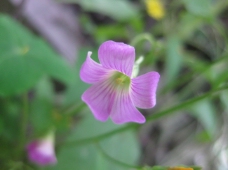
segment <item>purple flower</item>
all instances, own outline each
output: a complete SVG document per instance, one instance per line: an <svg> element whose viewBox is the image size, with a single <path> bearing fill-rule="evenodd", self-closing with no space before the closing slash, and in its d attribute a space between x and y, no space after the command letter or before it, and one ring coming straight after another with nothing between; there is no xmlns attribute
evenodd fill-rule
<svg viewBox="0 0 228 170"><path fill-rule="evenodd" d="M34 141L28 144L27 147L28 156L30 160L31 161L39 165L44 166L52 164L55 164L57 161L55 154L54 147L54 136L51 134L46 137L39 140Z"/></svg>
<svg viewBox="0 0 228 170"><path fill-rule="evenodd" d="M156 91L160 75L156 72L150 72L135 78L131 78L134 64L135 56L135 49L131 46L123 43L111 41L105 41L99 48L98 52L98 56L100 64L97 63L90 58L92 52L88 52L86 61L82 66L80 72L80 76L83 81L90 84L94 84L82 95L82 100L88 105L97 120L106 121L110 115L110 117L114 123L119 124L129 122L145 123L145 117L134 107L145 108L151 108L155 106L156 102Z"/></svg>

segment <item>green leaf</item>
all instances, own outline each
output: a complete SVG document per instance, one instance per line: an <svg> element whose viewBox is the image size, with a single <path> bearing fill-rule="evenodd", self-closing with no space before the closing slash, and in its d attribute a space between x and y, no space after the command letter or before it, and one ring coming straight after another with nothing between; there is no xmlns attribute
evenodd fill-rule
<svg viewBox="0 0 228 170"><path fill-rule="evenodd" d="M115 129L117 129L125 125L118 125L114 124L111 120L104 122L97 121L93 116L89 109L88 108L84 110L83 115L84 116L82 121L77 125L80 128L75 128L71 135L69 137L67 141L69 142L72 141L79 140L91 137L93 137L106 133ZM90 128L93 127L95 128Z"/></svg>
<svg viewBox="0 0 228 170"><path fill-rule="evenodd" d="M124 163L123 167L118 167L121 166L111 159L108 159L109 163L109 168L110 170L114 170L118 169L121 170L121 169L125 170L128 165L134 166L136 165L139 158L140 152L139 145L137 141L136 134L131 130L132 131L127 131L108 138L105 140L101 142L102 147L105 152L112 158L120 162Z"/></svg>
<svg viewBox="0 0 228 170"><path fill-rule="evenodd" d="M216 113L214 108L213 105L210 100L202 100L204 101L198 102L192 106L191 107L192 112L193 110L193 115L199 120L207 131L208 133L212 138L215 137L216 134L218 130L218 121Z"/></svg>
<svg viewBox="0 0 228 170"><path fill-rule="evenodd" d="M149 170L168 170L168 168L166 167L158 166L154 166Z"/></svg>
<svg viewBox="0 0 228 170"><path fill-rule="evenodd" d="M125 164L136 165L139 154L139 146L136 137L135 133L132 131L125 131L127 132L120 133L106 139L99 143L100 147L97 147L96 141L94 141L90 144L82 145L63 145L60 149L58 153L58 164L50 169L52 170L69 169L82 169L105 170L107 169L112 170L125 170L126 166L117 162L127 163ZM90 137L99 135L117 128L121 125L112 124L114 123L110 120L102 123L94 119L92 113L84 113L85 115L84 119L80 122L69 137L67 141L71 141L78 140ZM90 112L87 108L86 112ZM107 154L109 156L107 159Z"/></svg>
<svg viewBox="0 0 228 170"><path fill-rule="evenodd" d="M221 101L226 111L225 113L227 114L228 112L227 113L228 109L228 91L225 91L220 95Z"/></svg>
<svg viewBox="0 0 228 170"><path fill-rule="evenodd" d="M90 85L85 83L81 80L79 75L81 67L81 65L85 62L87 54L87 52L90 50L86 48L82 48L84 49L80 49L78 54L78 58L74 67L74 77L71 82L68 86L66 91L64 104L67 105L73 104L77 104L81 102L81 96L83 93ZM97 54L95 53L98 51L93 51L92 56L93 60L95 56L96 59L97 58Z"/></svg>
<svg viewBox="0 0 228 170"><path fill-rule="evenodd" d="M13 50L14 52L18 52L19 51L24 47L28 45L32 40L34 38L35 38L27 29L20 24L16 22L8 16L6 15L1 15L0 13L0 31L0 47L8 47L6 48L1 48L1 53L6 51ZM17 46L14 45L16 44Z"/></svg>
<svg viewBox="0 0 228 170"><path fill-rule="evenodd" d="M37 98L42 98L51 103L55 102L54 101L54 91L51 80L46 77L43 77L37 84L35 88L35 94Z"/></svg>
<svg viewBox="0 0 228 170"><path fill-rule="evenodd" d="M0 108L1 112L0 117L2 129L0 137L1 138L0 140L2 143L5 142L9 144L9 145L13 143L18 138L19 134L19 128L20 122L18 121L20 118L19 112L20 113L22 109L20 104L22 104L17 100L8 98L6 99L7 98L0 100Z"/></svg>
<svg viewBox="0 0 228 170"><path fill-rule="evenodd" d="M205 20L201 17L196 16L187 12L182 14L181 19L177 27L177 31L179 36L182 40L185 39L191 38L191 37L194 33L196 29L200 28L205 22Z"/></svg>
<svg viewBox="0 0 228 170"><path fill-rule="evenodd" d="M121 39L127 38L127 32L126 27L122 26L123 25L114 24L112 25L107 25L98 27L94 33L95 39L100 43L101 43L107 40L108 39L118 39L119 37L119 39L123 38Z"/></svg>
<svg viewBox="0 0 228 170"><path fill-rule="evenodd" d="M4 130L4 123L2 118L0 116L0 137L1 135Z"/></svg>
<svg viewBox="0 0 228 170"><path fill-rule="evenodd" d="M73 169L84 170L82 169L89 170L97 170L97 166L99 166L101 169L99 161L101 156L100 154L97 154L96 149L94 145L87 145L84 147L70 147L61 149L57 154L58 163L56 165L45 169L50 170L62 170L64 169L69 170ZM103 163L102 167L106 166ZM103 167L101 170L105 170Z"/></svg>
<svg viewBox="0 0 228 170"><path fill-rule="evenodd" d="M211 4L211 0L183 0L184 3L188 11L193 14L200 16L204 16L204 17L212 15L211 14L212 8Z"/></svg>
<svg viewBox="0 0 228 170"><path fill-rule="evenodd" d="M74 76L73 73L73 68L71 68L69 64L66 63L66 61L53 51L48 45L48 44L41 39L37 39L37 40L33 42L32 46L32 50L30 50L30 57L43 69L46 74L56 79L68 84L71 83L72 80Z"/></svg>
<svg viewBox="0 0 228 170"><path fill-rule="evenodd" d="M65 83L71 82L73 76L72 71L67 63L54 52L45 42L38 38L32 35L28 30L18 23L9 17L4 15L0 15L0 74L0 95L5 96L19 94L24 92L28 90L34 86L43 75L47 75L52 77Z"/></svg>
<svg viewBox="0 0 228 170"><path fill-rule="evenodd" d="M116 1L110 0L82 0L84 1L78 0L57 0L60 2L65 2L76 3L82 6L85 10L100 13L108 16L114 19L119 20L126 20L137 17L139 14L139 9L130 2L126 0L114 0Z"/></svg>
<svg viewBox="0 0 228 170"><path fill-rule="evenodd" d="M166 58L166 71L165 69L166 80L168 83L172 81L176 76L181 68L182 61L181 48L181 42L179 38L177 36L173 35L173 36L168 37L167 43Z"/></svg>
<svg viewBox="0 0 228 170"><path fill-rule="evenodd" d="M5 55L4 57L0 58L0 95L9 95L18 94L27 90L34 86L36 82L40 79L43 73L43 71L32 59L25 56L21 56Z"/></svg>
<svg viewBox="0 0 228 170"><path fill-rule="evenodd" d="M141 170L168 170L168 168L167 167L159 166L152 166L154 167L145 166L145 167L138 169Z"/></svg>
<svg viewBox="0 0 228 170"><path fill-rule="evenodd" d="M192 170L202 170L202 168L197 166L194 166L190 167L194 169Z"/></svg>
<svg viewBox="0 0 228 170"><path fill-rule="evenodd" d="M32 100L30 116L31 120L33 126L35 131L35 135L43 135L52 128L53 128L54 124L53 117L53 106L54 94L52 86L50 80L47 79L49 78L42 78L38 83L35 88L35 96L33 100Z"/></svg>
<svg viewBox="0 0 228 170"><path fill-rule="evenodd" d="M221 86L221 85L226 83L228 78L227 70L227 66L226 62L222 62L218 64L213 67L208 71L212 78L211 77L212 81L211 83L213 86L213 88L217 88L217 87Z"/></svg>

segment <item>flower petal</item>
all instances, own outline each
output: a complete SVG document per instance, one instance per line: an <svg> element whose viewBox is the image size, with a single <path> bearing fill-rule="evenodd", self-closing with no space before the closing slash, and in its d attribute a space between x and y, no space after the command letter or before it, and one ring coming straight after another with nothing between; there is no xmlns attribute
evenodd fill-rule
<svg viewBox="0 0 228 170"><path fill-rule="evenodd" d="M146 121L144 116L135 108L132 102L129 94L125 92L120 92L118 93L117 94L115 100L113 104L112 110L110 116L113 122L117 124L120 124L128 122L144 123Z"/></svg>
<svg viewBox="0 0 228 170"><path fill-rule="evenodd" d="M108 118L109 117L113 101L115 96L115 92L113 89L112 82L107 79L93 85L87 90L83 93L82 98L83 101L88 105L95 117L97 119L101 121L106 121Z"/></svg>
<svg viewBox="0 0 228 170"><path fill-rule="evenodd" d="M106 41L99 47L98 54L99 60L102 66L106 67L105 68L117 70L131 77L133 67L135 58L135 51L134 47L131 46L123 43L111 41Z"/></svg>
<svg viewBox="0 0 228 170"><path fill-rule="evenodd" d="M92 52L88 52L86 61L83 64L80 71L80 77L84 82L92 84L97 82L103 79L108 72L109 70L105 68L101 65L97 63L93 60L92 60L90 56L91 56Z"/></svg>
<svg viewBox="0 0 228 170"><path fill-rule="evenodd" d="M57 161L54 150L53 146L50 144L45 142L33 141L27 146L28 154L29 159L33 162L39 165L43 166L51 164L55 164Z"/></svg>
<svg viewBox="0 0 228 170"><path fill-rule="evenodd" d="M150 72L132 79L131 88L131 97L133 102L136 107L143 108L151 108L155 106L156 102L156 91L160 76L159 73L155 72Z"/></svg>

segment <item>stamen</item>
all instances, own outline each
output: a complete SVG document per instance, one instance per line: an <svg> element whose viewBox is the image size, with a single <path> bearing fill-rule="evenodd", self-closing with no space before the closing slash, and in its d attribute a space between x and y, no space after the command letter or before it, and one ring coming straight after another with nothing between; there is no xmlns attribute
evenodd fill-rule
<svg viewBox="0 0 228 170"><path fill-rule="evenodd" d="M116 81L117 84L121 84L122 85L124 81L123 79L119 78L117 78Z"/></svg>
<svg viewBox="0 0 228 170"><path fill-rule="evenodd" d="M128 78L128 76L124 74L119 72L115 72L112 76L112 78L111 78L113 81L115 85L116 89L128 89L130 88L130 84L131 80L129 76Z"/></svg>

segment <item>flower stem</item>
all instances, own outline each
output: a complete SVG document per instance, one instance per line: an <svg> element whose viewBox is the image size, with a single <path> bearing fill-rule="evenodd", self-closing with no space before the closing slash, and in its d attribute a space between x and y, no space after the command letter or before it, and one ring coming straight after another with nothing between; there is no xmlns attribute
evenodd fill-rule
<svg viewBox="0 0 228 170"><path fill-rule="evenodd" d="M186 101L179 104L173 106L169 108L158 112L148 117L147 118L147 122L149 122L157 120L163 117L168 116L172 114L179 113L175 111L181 110L193 104L206 98L206 97L210 97L215 94L224 90L226 90L228 89L228 85L224 86L214 90L212 90L199 96L195 97L192 98ZM80 145L89 144L87 143L97 142L101 140L105 139L116 134L129 130L133 128L139 128L140 126L141 125L132 123L125 126L111 131L94 137L91 137L83 139L67 142L63 145L65 146Z"/></svg>
<svg viewBox="0 0 228 170"><path fill-rule="evenodd" d="M152 115L147 118L147 121L151 121L156 120L167 115L167 116L175 113L175 111L181 110L193 104L195 104L195 103L213 95L216 93L220 92L224 90L227 90L228 89L228 85L224 86L214 90L212 90L199 96L192 98L186 101L176 105L163 111L158 112L160 113L154 114Z"/></svg>
<svg viewBox="0 0 228 170"><path fill-rule="evenodd" d="M134 46L140 42L140 41L147 40L149 43L150 41L151 46L154 45L155 42L154 39L151 34L147 33L142 33L144 34L140 34L133 39L130 44L133 46Z"/></svg>
<svg viewBox="0 0 228 170"><path fill-rule="evenodd" d="M64 147L67 146L65 147L70 147L76 145L81 145L88 144L93 142L97 142L101 140L109 137L118 133L120 133L127 130L134 128L136 128L141 125L135 124L130 124L125 126L111 131L100 135L98 135L94 137L90 137L83 139L72 141L64 143Z"/></svg>
<svg viewBox="0 0 228 170"><path fill-rule="evenodd" d="M79 112L85 108L86 104L82 102L76 105L74 105L70 107L63 111L61 111L65 114L70 115L72 115L70 116L78 114Z"/></svg>
<svg viewBox="0 0 228 170"><path fill-rule="evenodd" d="M21 121L20 126L20 133L19 140L18 151L20 156L22 156L21 158L23 159L23 153L24 153L23 151L25 146L26 138L27 123L28 121L28 97L27 93L22 96L22 102L23 108L21 114L20 123Z"/></svg>

